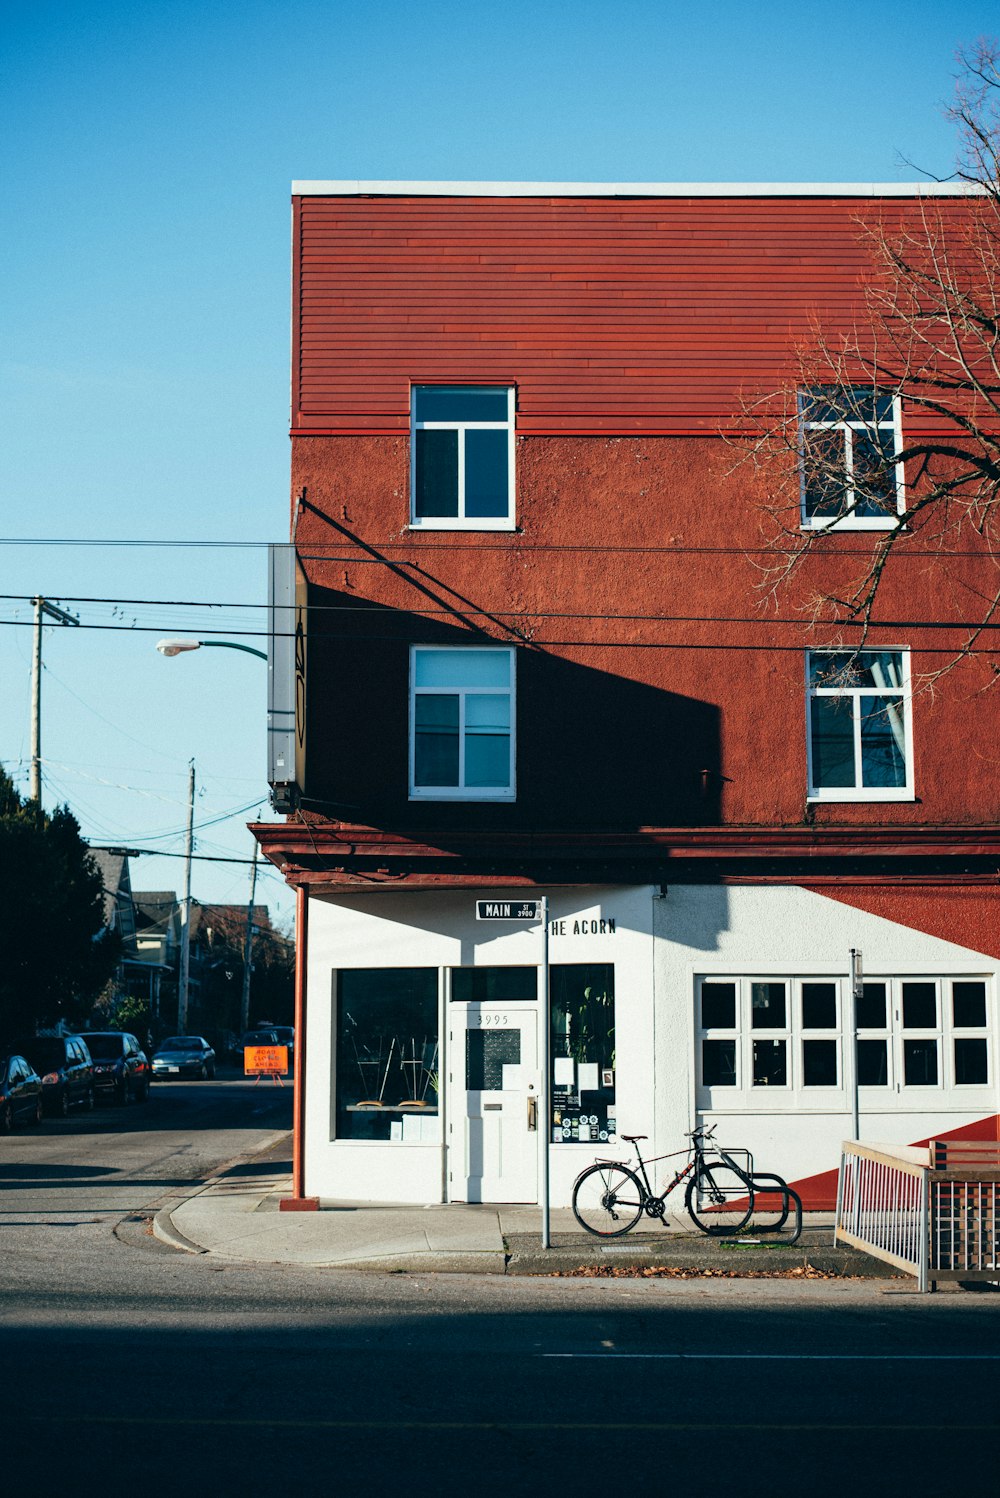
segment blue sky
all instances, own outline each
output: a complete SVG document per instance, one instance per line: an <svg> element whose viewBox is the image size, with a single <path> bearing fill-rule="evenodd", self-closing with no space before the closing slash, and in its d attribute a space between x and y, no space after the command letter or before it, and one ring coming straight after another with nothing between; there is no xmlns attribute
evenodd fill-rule
<svg viewBox="0 0 1000 1498"><path fill-rule="evenodd" d="M30 733L30 594L60 599L90 627L46 631L42 745L48 805L67 800L94 841L181 851L188 759L195 758L200 786L196 819L204 822L265 798L263 663L235 652L209 651L165 661L152 648L158 634L262 628L266 541L286 539L288 491L289 191L292 178L710 181L893 181L916 175L903 157L940 175L950 170L954 139L941 110L952 94L956 50L990 28L990 7L953 0L838 4L598 4L591 0L511 0L504 6L307 3L33 3L6 14L0 131L3 185L1 535L28 544L0 545L0 619L1 761L25 785ZM245 867L198 863L192 892L206 902L246 899ZM249 857L251 842L238 812L198 834L199 853ZM154 856L132 863L136 888L180 888L180 859ZM283 883L269 873L258 891L277 914L291 910ZM124 547L121 539L174 544Z"/></svg>

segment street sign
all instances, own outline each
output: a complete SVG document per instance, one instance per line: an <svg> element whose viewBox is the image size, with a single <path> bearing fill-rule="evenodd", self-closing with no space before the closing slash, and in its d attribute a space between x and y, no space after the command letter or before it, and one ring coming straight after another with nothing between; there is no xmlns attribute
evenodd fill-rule
<svg viewBox="0 0 1000 1498"><path fill-rule="evenodd" d="M543 901L498 901L478 900L476 904L476 919L483 921L513 921L538 922L543 919Z"/></svg>
<svg viewBox="0 0 1000 1498"><path fill-rule="evenodd" d="M284 1046L246 1046L244 1050L244 1074L248 1076L275 1075L288 1075L288 1048Z"/></svg>

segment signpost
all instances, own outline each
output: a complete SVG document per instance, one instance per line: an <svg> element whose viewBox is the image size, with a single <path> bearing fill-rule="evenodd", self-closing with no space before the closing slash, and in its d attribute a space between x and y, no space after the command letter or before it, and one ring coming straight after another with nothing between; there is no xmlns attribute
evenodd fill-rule
<svg viewBox="0 0 1000 1498"><path fill-rule="evenodd" d="M537 922L544 919L545 899L525 901L500 901L478 900L476 904L476 920L484 920Z"/></svg>
<svg viewBox="0 0 1000 1498"><path fill-rule="evenodd" d="M864 987L862 955L860 950L851 948L850 953L851 1012L851 1055L853 1104L852 1109L853 1139L859 1142L859 1095L857 1041L857 1008L859 1000L863 999Z"/></svg>
<svg viewBox="0 0 1000 1498"><path fill-rule="evenodd" d="M482 921L522 922L540 925L542 937L542 957L539 976L540 1018L539 1059L540 1080L539 1091L539 1110L542 1119L538 1129L539 1147L539 1192L542 1215L541 1228L541 1245L544 1250L550 1249L550 1196L549 1173L551 1119L550 1078L549 951L548 918L548 899L544 897L537 900L476 900L476 919Z"/></svg>

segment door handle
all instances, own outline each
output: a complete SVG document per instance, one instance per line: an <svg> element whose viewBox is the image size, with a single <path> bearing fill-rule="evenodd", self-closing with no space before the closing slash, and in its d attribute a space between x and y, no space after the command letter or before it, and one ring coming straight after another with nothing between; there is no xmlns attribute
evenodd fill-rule
<svg viewBox="0 0 1000 1498"><path fill-rule="evenodd" d="M533 1132L537 1131L537 1096L529 1096L527 1099L527 1128L529 1132Z"/></svg>

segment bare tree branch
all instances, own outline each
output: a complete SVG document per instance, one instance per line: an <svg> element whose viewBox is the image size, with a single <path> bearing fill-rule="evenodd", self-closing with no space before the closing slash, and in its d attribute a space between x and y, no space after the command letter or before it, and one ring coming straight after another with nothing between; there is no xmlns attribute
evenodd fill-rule
<svg viewBox="0 0 1000 1498"><path fill-rule="evenodd" d="M737 468L750 466L765 496L760 513L765 552L758 562L762 607L792 598L811 626L850 625L853 651L869 640L888 590L905 588L905 563L933 545L942 579L949 553L972 547L980 580L969 590L977 598L977 618L955 624L966 632L954 655L925 678L929 685L971 653L989 653L1000 607L1000 42L982 40L958 58L961 69L949 115L959 135L954 181L968 185L968 195L886 204L859 217L856 226L866 265L854 326L832 326L818 315L795 355L795 378L778 389L746 393L740 411ZM850 558L842 537L851 531Z"/></svg>

